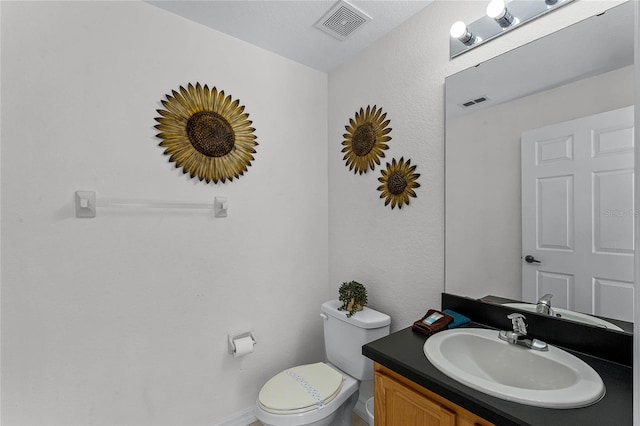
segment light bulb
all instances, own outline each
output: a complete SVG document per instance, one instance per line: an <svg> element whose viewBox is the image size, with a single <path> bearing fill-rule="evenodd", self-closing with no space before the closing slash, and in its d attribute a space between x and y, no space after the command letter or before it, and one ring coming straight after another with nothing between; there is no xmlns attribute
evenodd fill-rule
<svg viewBox="0 0 640 426"><path fill-rule="evenodd" d="M451 27L450 32L451 37L458 39L462 36L467 32L467 28L464 22L460 21L456 21Z"/></svg>
<svg viewBox="0 0 640 426"><path fill-rule="evenodd" d="M464 44L468 46L472 45L476 41L476 37L469 31L465 23L461 21L457 21L451 26L450 33L451 37L455 38L459 40Z"/></svg>
<svg viewBox="0 0 640 426"><path fill-rule="evenodd" d="M499 19L503 17L506 12L506 8L505 4L503 0L492 0L488 5L486 9L486 14L491 18L495 19Z"/></svg>
<svg viewBox="0 0 640 426"><path fill-rule="evenodd" d="M487 7L486 12L487 16L495 20L501 27L505 28L509 27L512 23L514 19L513 15L510 13L506 7L504 0L492 0Z"/></svg>

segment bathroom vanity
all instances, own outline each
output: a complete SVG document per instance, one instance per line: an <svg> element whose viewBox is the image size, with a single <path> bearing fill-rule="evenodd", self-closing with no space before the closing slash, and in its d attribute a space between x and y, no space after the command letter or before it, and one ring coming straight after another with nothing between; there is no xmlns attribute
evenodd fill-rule
<svg viewBox="0 0 640 426"><path fill-rule="evenodd" d="M379 363L374 363L374 384L376 391L376 396L374 405L376 426L436 424L442 426L487 426L492 424L467 410L404 377Z"/></svg>
<svg viewBox="0 0 640 426"><path fill-rule="evenodd" d="M462 384L444 374L428 361L422 349L427 337L413 331L409 327L363 346L362 353L374 361L375 422L377 426L408 424L416 426L423 424L458 425L482 425L581 426L611 424L622 426L633 424L633 382L631 362L614 362L599 354L595 356L577 352L565 346L564 349L581 359L599 374L606 387L606 394L599 402L583 408L565 409L542 408L517 403L494 397ZM492 315L502 316L504 308L490 306L481 302L464 300L456 306L472 319L474 327L496 327L496 324L486 324ZM597 330L575 324L569 324L580 328L572 330L586 340L597 339ZM479 302L481 308L493 311L487 315L475 313ZM610 350L619 350L625 343L612 348L608 342ZM454 298L453 304L461 302ZM489 318L485 323L480 321ZM545 338L539 334L537 338ZM627 337L620 334L621 339Z"/></svg>

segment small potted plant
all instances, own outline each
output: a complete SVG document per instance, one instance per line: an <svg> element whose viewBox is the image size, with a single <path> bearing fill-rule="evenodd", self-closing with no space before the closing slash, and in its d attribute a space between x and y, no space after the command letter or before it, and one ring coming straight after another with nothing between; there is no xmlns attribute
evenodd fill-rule
<svg viewBox="0 0 640 426"><path fill-rule="evenodd" d="M342 306L337 309L349 311L346 316L350 317L358 311L361 311L367 304L367 291L364 285L355 281L350 281L342 284L339 289L339 301L342 302Z"/></svg>

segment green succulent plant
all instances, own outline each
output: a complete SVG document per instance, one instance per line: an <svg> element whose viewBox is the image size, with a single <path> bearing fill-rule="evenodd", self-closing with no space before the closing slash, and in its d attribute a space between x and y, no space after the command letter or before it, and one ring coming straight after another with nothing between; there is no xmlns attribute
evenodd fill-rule
<svg viewBox="0 0 640 426"><path fill-rule="evenodd" d="M339 289L339 301L342 302L342 306L337 309L349 311L346 316L349 317L353 316L356 312L362 310L367 304L367 291L364 285L355 281L348 282L344 282Z"/></svg>

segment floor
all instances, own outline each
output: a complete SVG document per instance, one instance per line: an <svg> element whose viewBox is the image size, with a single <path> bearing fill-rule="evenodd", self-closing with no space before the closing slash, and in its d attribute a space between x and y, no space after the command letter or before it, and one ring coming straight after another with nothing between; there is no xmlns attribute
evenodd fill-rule
<svg viewBox="0 0 640 426"><path fill-rule="evenodd" d="M368 423L362 419L357 415L354 413L352 416L352 426L368 426ZM260 422L256 421L247 426L262 426Z"/></svg>

